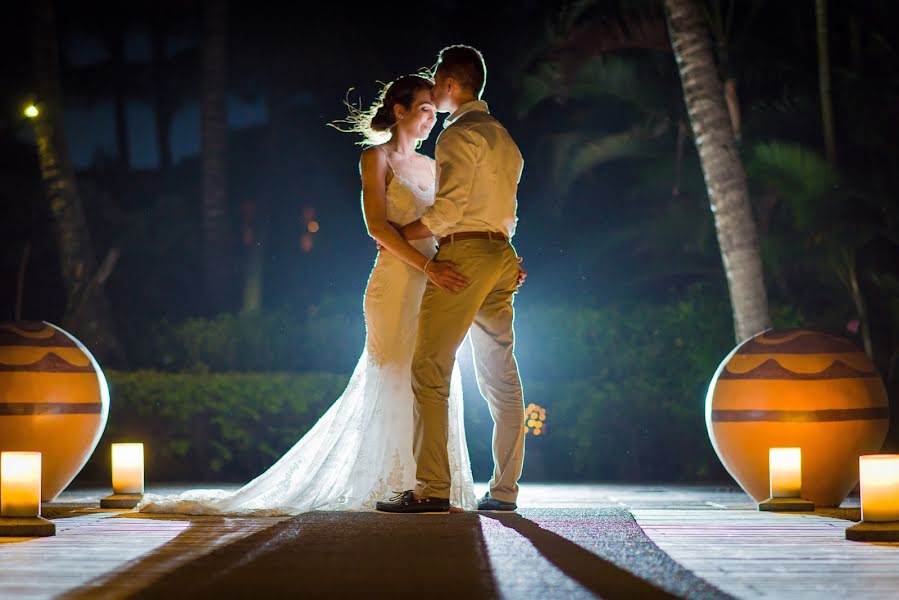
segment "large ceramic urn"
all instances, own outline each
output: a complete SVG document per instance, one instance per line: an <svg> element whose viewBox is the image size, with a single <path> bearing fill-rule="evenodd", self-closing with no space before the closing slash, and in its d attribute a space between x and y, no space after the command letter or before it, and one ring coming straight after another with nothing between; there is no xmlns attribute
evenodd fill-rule
<svg viewBox="0 0 899 600"><path fill-rule="evenodd" d="M0 450L37 451L42 452L42 502L52 501L73 479L91 456L105 428L109 406L109 394L104 374L86 347L64 330L45 322L0 323Z"/></svg>
<svg viewBox="0 0 899 600"><path fill-rule="evenodd" d="M706 400L706 422L710 439L723 465L744 490L758 502L769 498L769 447L800 447L802 461L802 496L820 506L838 506L858 481L858 456L879 451L887 433L889 412L886 390L869 357L850 341L840 337L808 330L768 330L738 345L721 363L711 383Z"/></svg>

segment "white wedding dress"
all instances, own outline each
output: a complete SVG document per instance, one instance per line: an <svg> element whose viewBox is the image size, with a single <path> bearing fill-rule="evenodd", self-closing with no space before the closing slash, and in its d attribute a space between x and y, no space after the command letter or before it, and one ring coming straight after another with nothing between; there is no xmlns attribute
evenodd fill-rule
<svg viewBox="0 0 899 600"><path fill-rule="evenodd" d="M364 312L367 331L365 347L344 392L318 421L275 465L235 492L208 489L192 490L176 496L146 495L136 510L155 513L235 515L290 515L313 510L373 510L375 502L415 486L415 464L412 447L414 398L411 389L411 361L415 344L419 310L427 277L391 254L382 251L376 259L364 296ZM452 476L451 505L468 510L477 508L464 430L461 379L457 363L453 371L449 404L450 421L448 448ZM395 173L387 188L387 219L402 225L414 221L434 202L434 184L426 191ZM436 252L433 238L411 242L429 258Z"/></svg>

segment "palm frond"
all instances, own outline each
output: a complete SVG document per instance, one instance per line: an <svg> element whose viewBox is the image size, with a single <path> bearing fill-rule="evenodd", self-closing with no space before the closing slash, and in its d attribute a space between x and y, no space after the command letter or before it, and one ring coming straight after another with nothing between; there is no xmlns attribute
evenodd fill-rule
<svg viewBox="0 0 899 600"><path fill-rule="evenodd" d="M553 178L560 195L564 195L575 181L600 165L617 160L654 155L654 146L651 141L652 133L642 125L629 130L613 133L577 132L558 134L552 140L553 162Z"/></svg>
<svg viewBox="0 0 899 600"><path fill-rule="evenodd" d="M519 117L526 115L537 105L547 100L559 100L561 78L558 66L555 62L547 61L538 64L536 68L524 76L522 80L518 106Z"/></svg>
<svg viewBox="0 0 899 600"><path fill-rule="evenodd" d="M664 74L656 72L656 64L647 64L635 57L600 56L587 61L576 75L567 91L571 98L582 100L591 100L606 97L613 97L639 107L644 113L655 113L666 112L669 108L667 99L670 94L666 93ZM673 61L671 60L669 76L677 77Z"/></svg>
<svg viewBox="0 0 899 600"><path fill-rule="evenodd" d="M820 216L822 203L840 181L839 176L833 167L817 152L800 144L787 141L773 140L756 144L752 150L750 159L747 164L747 172L753 181L775 190L779 195L790 203L797 224L801 229L809 228Z"/></svg>

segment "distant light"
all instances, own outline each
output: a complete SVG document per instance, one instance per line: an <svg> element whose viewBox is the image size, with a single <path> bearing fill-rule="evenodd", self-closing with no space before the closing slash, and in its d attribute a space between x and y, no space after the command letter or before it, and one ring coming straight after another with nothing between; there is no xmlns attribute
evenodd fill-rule
<svg viewBox="0 0 899 600"><path fill-rule="evenodd" d="M320 226L318 222L313 220L308 224L307 229L309 233L316 233L320 230Z"/></svg>
<svg viewBox="0 0 899 600"><path fill-rule="evenodd" d="M36 118L39 114L39 110L34 104L27 106L24 112L25 116L29 118Z"/></svg>
<svg viewBox="0 0 899 600"><path fill-rule="evenodd" d="M538 436L543 435L545 432L546 410L538 405L530 403L525 410L525 432Z"/></svg>

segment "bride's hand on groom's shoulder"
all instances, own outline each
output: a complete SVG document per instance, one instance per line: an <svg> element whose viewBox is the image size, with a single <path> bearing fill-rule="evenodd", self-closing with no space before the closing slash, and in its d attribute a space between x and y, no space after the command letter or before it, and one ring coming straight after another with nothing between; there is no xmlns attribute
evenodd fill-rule
<svg viewBox="0 0 899 600"><path fill-rule="evenodd" d="M524 282L527 276L527 272L524 268L520 266L524 258L520 256L516 258L519 265L519 272L516 289L519 289Z"/></svg>
<svg viewBox="0 0 899 600"><path fill-rule="evenodd" d="M426 268L425 272L429 280L442 290L451 293L456 293L462 291L467 287L469 282L467 277L460 272L456 264L449 261L431 261Z"/></svg>

